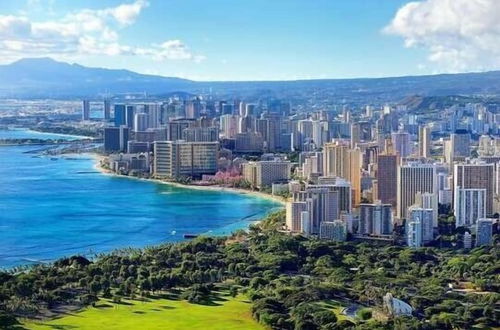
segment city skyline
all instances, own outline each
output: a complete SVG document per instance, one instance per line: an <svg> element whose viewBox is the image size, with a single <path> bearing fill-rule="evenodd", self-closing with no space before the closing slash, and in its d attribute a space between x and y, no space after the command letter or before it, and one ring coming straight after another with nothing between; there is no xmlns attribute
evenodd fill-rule
<svg viewBox="0 0 500 330"><path fill-rule="evenodd" d="M495 70L499 68L495 43L499 39L494 18L499 6L493 1L456 1L452 3L442 0L408 1L381 1L317 2L293 1L257 2L232 2L219 0L210 3L191 0L166 2L141 0L71 1L28 0L1 2L0 7L0 35L3 40L0 47L4 65L21 58L49 56L57 60L73 62L88 66L131 70L143 73L186 78L197 80L283 80L337 78L378 77ZM439 14L446 10L449 14L445 19Z"/></svg>

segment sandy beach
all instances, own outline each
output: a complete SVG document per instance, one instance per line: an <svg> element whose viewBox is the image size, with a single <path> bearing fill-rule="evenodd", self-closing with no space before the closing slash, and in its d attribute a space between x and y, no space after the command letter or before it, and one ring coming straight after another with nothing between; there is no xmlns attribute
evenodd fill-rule
<svg viewBox="0 0 500 330"><path fill-rule="evenodd" d="M204 185L193 185L195 184L188 185L175 182L164 181L157 179L140 178L132 176L123 175L117 174L113 172L102 167L101 164L107 157L100 155L96 154L92 154L92 156L95 160L94 168L104 174L113 176L153 182L160 184L164 184L173 186L181 188L190 189L210 191L217 191L241 194L243 194L259 198L271 200L285 206L286 200L282 197L268 194L257 191L251 191L243 189L213 185L206 186Z"/></svg>

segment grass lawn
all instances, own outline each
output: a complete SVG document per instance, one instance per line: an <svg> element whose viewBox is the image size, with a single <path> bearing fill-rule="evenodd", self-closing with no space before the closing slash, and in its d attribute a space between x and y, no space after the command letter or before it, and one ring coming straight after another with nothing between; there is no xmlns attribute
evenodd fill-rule
<svg viewBox="0 0 500 330"><path fill-rule="evenodd" d="M324 309L330 310L334 312L338 320L344 320L355 321L350 317L343 314L342 315L342 310L347 306L339 301L332 299L329 300L326 300L319 303L320 306L326 308Z"/></svg>
<svg viewBox="0 0 500 330"><path fill-rule="evenodd" d="M94 307L90 307L78 312L52 320L44 321L27 321L22 325L27 329L124 329L237 329L264 329L251 316L250 305L241 294L236 298L225 296L220 296L209 305L191 304L183 300L157 299L152 299L146 302L134 300L124 300L119 304L112 303L110 300L102 299Z"/></svg>

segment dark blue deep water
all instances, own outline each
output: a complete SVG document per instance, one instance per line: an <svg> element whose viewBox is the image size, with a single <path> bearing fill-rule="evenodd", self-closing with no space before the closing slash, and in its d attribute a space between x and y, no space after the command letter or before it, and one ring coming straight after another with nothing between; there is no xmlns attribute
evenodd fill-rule
<svg viewBox="0 0 500 330"><path fill-rule="evenodd" d="M0 267L9 267L25 264L50 261L59 257L77 254L91 255L126 247L141 247L169 241L181 241L184 234L228 234L237 229L244 228L280 205L271 201L234 193L192 190L139 180L104 175L94 170L94 160L89 156L66 155L55 158L40 156L25 152L41 148L37 146L2 146L0 150ZM16 132L14 137L31 137L29 132ZM11 136L9 132L0 132L0 138ZM55 137L49 134L46 138Z"/></svg>

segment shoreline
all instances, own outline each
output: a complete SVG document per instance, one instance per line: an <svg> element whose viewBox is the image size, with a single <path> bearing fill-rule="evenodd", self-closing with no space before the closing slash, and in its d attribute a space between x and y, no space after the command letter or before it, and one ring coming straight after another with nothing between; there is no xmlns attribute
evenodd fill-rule
<svg viewBox="0 0 500 330"><path fill-rule="evenodd" d="M96 138L94 137L81 135L77 135L60 133L44 131L35 130L30 128L28 128L27 131L36 133L41 134L47 134L63 136L72 137L77 139L81 139L83 140L88 139L93 140Z"/></svg>
<svg viewBox="0 0 500 330"><path fill-rule="evenodd" d="M225 192L244 195L250 196L255 198L266 199L278 203L284 208L286 204L286 200L279 196L276 196L257 191L251 191L239 188L226 187L215 185L201 186L203 185L188 185L175 182L163 181L158 179L144 178L140 178L132 176L118 174L106 169L101 166L101 162L107 157L97 154L92 154L92 156L95 160L94 169L105 175L108 175L117 177L126 178L151 182L168 185L179 188L210 191Z"/></svg>
<svg viewBox="0 0 500 330"><path fill-rule="evenodd" d="M20 127L8 128L7 126L7 129L0 129L0 130L5 131L23 131L30 132L35 134L44 135L53 135L63 137L73 138L74 139L69 139L66 141L81 140L94 140L97 138L90 136L68 134L52 132L36 130L28 127Z"/></svg>

